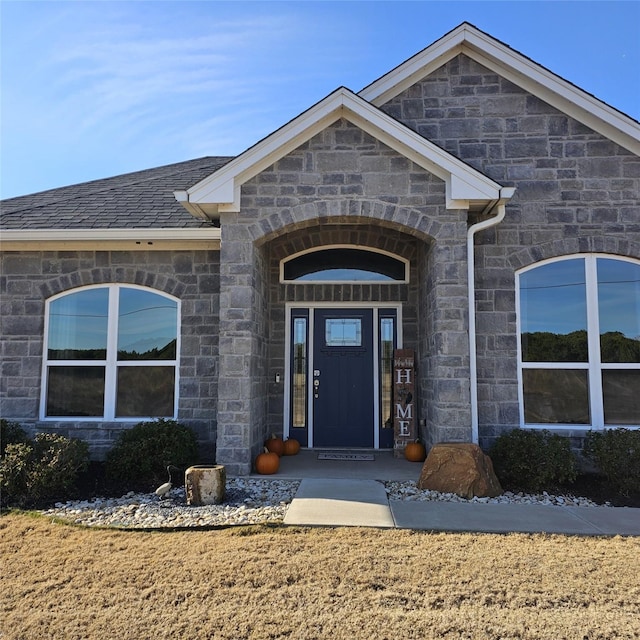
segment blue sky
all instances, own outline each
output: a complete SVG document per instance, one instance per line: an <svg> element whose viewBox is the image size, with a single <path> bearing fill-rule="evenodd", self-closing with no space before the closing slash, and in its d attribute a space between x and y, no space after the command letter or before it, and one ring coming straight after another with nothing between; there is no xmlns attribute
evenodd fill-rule
<svg viewBox="0 0 640 640"><path fill-rule="evenodd" d="M197 1L0 1L1 77L0 197L5 198L209 155L237 155L343 84L356 92L466 20L627 114L640 120L640 1L615 2L553 1L456 2L422 1L405 2Z"/></svg>

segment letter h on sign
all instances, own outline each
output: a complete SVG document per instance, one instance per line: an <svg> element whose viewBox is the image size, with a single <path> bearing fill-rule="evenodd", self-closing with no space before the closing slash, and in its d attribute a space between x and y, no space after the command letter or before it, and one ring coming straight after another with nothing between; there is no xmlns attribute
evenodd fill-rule
<svg viewBox="0 0 640 640"><path fill-rule="evenodd" d="M413 409L415 400L415 353L411 350L398 349L394 351L394 457L401 457L407 443L416 439L416 423Z"/></svg>

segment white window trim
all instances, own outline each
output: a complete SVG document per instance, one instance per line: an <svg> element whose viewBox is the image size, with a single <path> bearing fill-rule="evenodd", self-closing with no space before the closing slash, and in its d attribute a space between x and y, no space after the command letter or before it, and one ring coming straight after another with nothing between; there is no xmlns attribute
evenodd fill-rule
<svg viewBox="0 0 640 640"><path fill-rule="evenodd" d="M181 342L181 300L160 290L133 284L121 283L107 283L105 284L92 285L66 290L47 299L45 305L44 330L39 420L50 422L102 422L107 421L130 423L156 419L152 416L115 417L117 367L154 366L174 366L174 400L173 415L161 417L177 420ZM177 303L176 349L176 360L117 361L117 326L119 297L116 292L122 288L135 289L152 293ZM91 289L105 289L109 289L107 336L107 358L103 360L48 360L49 321L50 307L52 302L63 297ZM48 369L52 366L99 366L105 368L104 412L103 416L88 417L80 416L46 416L48 380Z"/></svg>
<svg viewBox="0 0 640 640"><path fill-rule="evenodd" d="M604 413L601 370L605 369L623 370L640 370L640 363L600 363L600 341L597 278L597 259L617 260L640 265L640 261L631 257L600 253L582 253L561 256L534 263L516 272L516 297L518 382L519 418L521 428L534 429L582 431L614 429L620 427L628 429L640 429L640 425L620 425L604 423ZM562 262L575 259L585 260L585 280L589 361L578 363L565 362L523 363L522 357L520 291L520 275L539 267L556 262ZM589 388L589 404L591 424L543 423L525 423L524 409L523 369L537 369L579 369L588 370Z"/></svg>
<svg viewBox="0 0 640 640"><path fill-rule="evenodd" d="M288 256L280 261L279 270L279 281L283 284L303 284L307 285L338 284L358 284L362 285L373 284L393 285L396 284L405 284L409 283L409 260L399 255L378 248L352 244L331 244L304 250ZM326 251L332 249L352 249L360 251L364 253L376 253L384 255L394 259L404 264L404 278L401 280L379 280L375 279L367 280L316 280L312 281L290 280L285 279L284 274L285 264L302 256L307 254Z"/></svg>

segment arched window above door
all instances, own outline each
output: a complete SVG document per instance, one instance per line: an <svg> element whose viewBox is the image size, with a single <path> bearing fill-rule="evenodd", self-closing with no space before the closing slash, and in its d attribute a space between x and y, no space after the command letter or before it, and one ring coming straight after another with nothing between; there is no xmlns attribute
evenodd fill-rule
<svg viewBox="0 0 640 640"><path fill-rule="evenodd" d="M408 260L381 250L350 246L323 247L299 253L282 260L280 266L280 278L281 282L365 283L389 283L408 282Z"/></svg>

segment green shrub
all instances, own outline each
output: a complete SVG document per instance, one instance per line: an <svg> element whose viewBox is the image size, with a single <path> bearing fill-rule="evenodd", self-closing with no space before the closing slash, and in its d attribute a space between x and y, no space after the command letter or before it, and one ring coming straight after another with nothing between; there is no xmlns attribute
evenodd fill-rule
<svg viewBox="0 0 640 640"><path fill-rule="evenodd" d="M589 430L583 446L583 454L596 465L606 478L611 487L623 495L628 496L632 493L640 493L640 431L620 428L596 432Z"/></svg>
<svg viewBox="0 0 640 640"><path fill-rule="evenodd" d="M106 464L106 472L107 480L113 489L148 491L167 481L167 466L172 465L183 469L197 462L198 447L195 435L190 428L173 420L159 419L160 420L139 423L130 429L122 432L114 446L107 455Z"/></svg>
<svg viewBox="0 0 640 640"><path fill-rule="evenodd" d="M545 430L540 431L534 430L515 429L498 437L489 453L493 463L496 474L503 485L527 491L539 491L551 489L556 485L574 481L577 475L575 457L571 450L569 439Z"/></svg>
<svg viewBox="0 0 640 640"><path fill-rule="evenodd" d="M74 487L78 474L88 466L88 445L82 441L48 433L38 433L34 440L7 444L4 455L0 461L0 487L3 503L23 507L39 505L48 501L67 498L70 490Z"/></svg>
<svg viewBox="0 0 640 640"><path fill-rule="evenodd" d="M26 433L22 428L19 423L9 421L3 418L0 421L0 457L4 456L7 445L11 444L28 442L28 438Z"/></svg>

